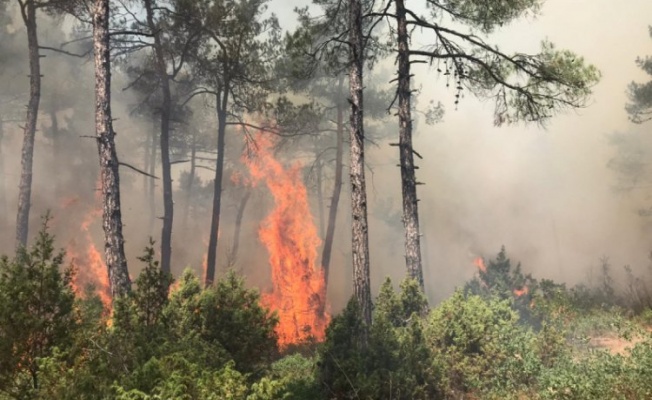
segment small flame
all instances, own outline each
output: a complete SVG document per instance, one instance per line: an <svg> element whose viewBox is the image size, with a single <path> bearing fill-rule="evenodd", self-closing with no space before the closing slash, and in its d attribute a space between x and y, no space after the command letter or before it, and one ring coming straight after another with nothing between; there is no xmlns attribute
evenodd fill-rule
<svg viewBox="0 0 652 400"><path fill-rule="evenodd" d="M275 207L262 223L259 232L260 239L267 248L272 272L273 291L263 296L263 303L277 312L279 320L276 330L281 347L293 343L297 343L313 338L318 341L323 341L330 317L326 311L326 302L325 283L322 269L316 265L317 251L320 242L309 206L307 191L300 174L300 165L296 164L287 169L274 157L272 149L273 143L269 136L258 134L256 140L257 147L254 158L242 157L249 170L254 185L263 181L274 197Z"/></svg>
<svg viewBox="0 0 652 400"><path fill-rule="evenodd" d="M482 257L476 257L473 262L476 267L481 271L485 273L487 272L487 270L486 266Z"/></svg>
<svg viewBox="0 0 652 400"><path fill-rule="evenodd" d="M529 288L526 286L524 286L520 289L514 289L513 292L516 297L520 297L529 293Z"/></svg>

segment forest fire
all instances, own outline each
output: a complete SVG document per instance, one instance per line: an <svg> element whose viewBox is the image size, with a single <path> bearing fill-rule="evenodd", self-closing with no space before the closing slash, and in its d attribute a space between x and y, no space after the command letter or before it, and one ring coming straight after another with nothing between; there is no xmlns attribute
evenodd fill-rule
<svg viewBox="0 0 652 400"><path fill-rule="evenodd" d="M516 297L520 297L529 293L529 288L526 286L524 286L520 289L514 289L513 292Z"/></svg>
<svg viewBox="0 0 652 400"><path fill-rule="evenodd" d="M486 266L482 257L476 257L473 262L474 264L480 271L485 272L487 271Z"/></svg>
<svg viewBox="0 0 652 400"><path fill-rule="evenodd" d="M72 264L75 268L75 275L73 279L73 289L78 296L83 296L87 286L92 285L95 289L96 293L100 298L106 309L111 309L111 305L112 301L108 276L108 272L101 253L95 245L90 231L90 227L97 219L101 217L102 211L100 207L89 210L85 215L80 227L81 234L70 241L66 249L66 253ZM66 208L78 202L67 200L62 206Z"/></svg>
<svg viewBox="0 0 652 400"><path fill-rule="evenodd" d="M263 296L263 303L278 313L279 321L277 332L281 346L304 341L311 338L318 341L323 340L330 317L326 311L324 277L321 269L316 266L317 250L320 243L309 207L307 192L301 179L299 164L286 169L272 154L273 141L268 137L258 134L256 140L257 148L253 156L244 158L244 162L248 166L252 179L252 184L265 183L274 198L275 208L262 223L259 232L260 239L267 249L272 270L273 291Z"/></svg>

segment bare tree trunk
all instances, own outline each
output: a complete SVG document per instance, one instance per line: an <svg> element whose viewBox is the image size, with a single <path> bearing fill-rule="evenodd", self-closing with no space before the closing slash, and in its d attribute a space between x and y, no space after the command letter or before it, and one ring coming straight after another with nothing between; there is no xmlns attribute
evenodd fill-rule
<svg viewBox="0 0 652 400"><path fill-rule="evenodd" d="M350 124L350 131L351 161L350 170L352 205L352 248L354 293L360 307L362 316L368 328L371 324L371 308L369 250L367 212L367 202L364 163L363 95L363 71L364 53L362 31L361 0L349 0L349 57L350 65L349 78L351 111Z"/></svg>
<svg viewBox="0 0 652 400"><path fill-rule="evenodd" d="M2 153L2 149L4 136L4 128L3 123L2 116L0 116L0 214L4 220L6 213L6 187L5 182L4 161L4 157Z"/></svg>
<svg viewBox="0 0 652 400"><path fill-rule="evenodd" d="M95 0L93 14L93 33L95 68L95 90L96 98L95 113L96 133L98 144L103 205L103 226L105 237L105 257L113 298L130 293L131 285L124 249L124 240L122 230L119 175L119 165L114 140L115 134L112 127L112 122L110 101L111 97L110 80L111 82L109 32L109 0Z"/></svg>
<svg viewBox="0 0 652 400"><path fill-rule="evenodd" d="M319 156L319 149L315 148L315 153L317 156L315 167L316 177L316 186L318 205L319 229L319 234L320 236L325 234L324 229L325 222L324 221L324 212L323 185L322 179L323 171L323 166L322 161Z"/></svg>
<svg viewBox="0 0 652 400"><path fill-rule="evenodd" d="M53 104L50 112L50 116L52 124L51 130L52 138L52 171L56 171L61 165L62 143L61 132L59 129L58 119L56 113L56 108ZM55 190L55 195L58 199L62 195L61 180L58 174L55 174L54 178Z"/></svg>
<svg viewBox="0 0 652 400"><path fill-rule="evenodd" d="M421 254L418 212L418 205L412 136L411 102L410 79L409 40L404 0L395 0L398 30L398 91L399 141L403 207L403 218L405 233L405 255L408 276L418 282L423 291L424 285Z"/></svg>
<svg viewBox="0 0 652 400"><path fill-rule="evenodd" d="M335 178L333 190L333 194L331 198L327 225L327 229L322 254L322 267L324 271L325 287L327 290L329 278L330 264L335 231L336 226L337 214L342 185L343 165L344 127L343 119L344 107L338 96L342 94L343 76L341 76L339 82L339 86L337 104L337 125L336 148Z"/></svg>
<svg viewBox="0 0 652 400"><path fill-rule="evenodd" d="M145 139L143 145L143 151L144 171L150 171L150 155L151 151L150 146L152 145L149 134ZM142 187L144 198L143 206L146 207L148 202L147 195L149 181L150 177L143 175L142 179L143 187Z"/></svg>
<svg viewBox="0 0 652 400"><path fill-rule="evenodd" d="M186 190L182 222L183 229L187 232L188 226L187 227L190 210L190 206L192 201L192 196L194 180L196 172L196 153L197 147L196 132L197 131L193 130L192 137L190 167L188 182L185 189Z"/></svg>
<svg viewBox="0 0 652 400"><path fill-rule="evenodd" d="M217 249L220 220L221 198L225 147L226 113L228 98L228 84L222 91L218 91L216 96L218 124L217 159L214 182L213 205L210 232L205 281L205 286L210 286L213 282L215 277Z"/></svg>
<svg viewBox="0 0 652 400"><path fill-rule="evenodd" d="M161 107L161 120L160 143L162 172L164 213L161 240L161 271L170 273L172 232L173 222L173 199L169 143L171 104L171 98L169 77L167 71L166 61L160 37L159 28L155 23L152 0L144 0L147 17L148 27L153 36L156 61L156 68L163 99Z"/></svg>
<svg viewBox="0 0 652 400"><path fill-rule="evenodd" d="M40 100L41 84L40 61L36 17L36 7L35 0L19 0L22 17L27 30L30 72L30 97L28 105L24 132L21 159L21 175L19 189L18 208L16 226L16 246L26 246L28 235L29 217L31 202L31 194L34 146L36 127Z"/></svg>
<svg viewBox="0 0 652 400"><path fill-rule="evenodd" d="M246 206L251 195L251 189L246 189L246 192L242 199L238 208L236 217L234 230L233 243L229 257L230 264L234 264L237 258L237 254L239 249L239 241L244 213Z"/></svg>
<svg viewBox="0 0 652 400"><path fill-rule="evenodd" d="M149 230L150 236L154 231L154 225L156 218L156 209L155 192L156 180L150 176L155 176L156 169L157 149L157 140L156 129L154 129L151 134L150 153L149 171L150 177L148 177L148 189L149 209L150 213L149 222Z"/></svg>

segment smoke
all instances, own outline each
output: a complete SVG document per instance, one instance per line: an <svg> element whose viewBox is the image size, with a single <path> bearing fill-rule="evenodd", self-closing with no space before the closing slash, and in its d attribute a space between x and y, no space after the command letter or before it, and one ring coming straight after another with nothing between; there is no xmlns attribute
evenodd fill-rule
<svg viewBox="0 0 652 400"><path fill-rule="evenodd" d="M425 158L418 161L417 179L425 184L418 187L425 278L430 301L440 301L473 275L475 257L493 257L503 244L512 260L522 262L524 271L571 284L585 281L590 270L606 254L615 267L630 264L639 275L647 268L651 232L636 210L646 207L646 195L614 192L615 174L606 164L616 154L606 135L648 128L632 126L624 110L626 85L632 80L643 81L647 78L634 64L635 57L649 55L648 16L652 14L652 4L640 2L615 3L604 0L546 1L541 16L504 27L494 37L504 50L536 51L541 40L547 39L582 56L602 70L603 78L587 108L556 117L544 128L529 125L494 128L492 104L466 96L455 109L453 91L446 90L444 78L423 66L414 69L419 104L442 101L446 109L443 122L429 127L419 116L416 124L415 149ZM97 206L97 151L93 136L93 62L46 52L43 64L43 94L35 154L33 200L30 231L32 237L39 226L39 216L51 209L58 247L66 247L79 233L86 215ZM9 10L15 23L0 35L0 117L5 121L1 155L7 203L0 217L0 253L12 252L23 121L28 88L26 39L15 6ZM386 275L398 282L405 276L398 153L387 138L367 147L372 286L375 292ZM227 166L218 253L218 272L230 266L246 274L250 283L268 289L270 273L266 254L258 239L259 224L273 207L269 193L262 189L254 191L246 206L237 257L229 260L228 251L233 245L237 211L245 190L228 178L242 167L239 160L242 149L241 136L234 130L227 133ZM175 222L173 234L173 272L177 274L188 265L200 270L208 239L212 170L198 168L187 218L183 183L190 163L174 164ZM154 214L147 194L150 180L129 169L121 167L122 209L131 275L135 276L141 267L136 260L149 238L159 239L162 213L160 180L155 181ZM129 82L119 64L115 64L113 102L119 159L144 170L147 150L143 147L159 123L130 114L140 100L131 90L121 91ZM349 186L346 177L337 222L329 288L332 312L337 312L351 295L350 212ZM180 133L194 131L213 147L216 125L213 112L201 102L193 102L191 122L174 127ZM39 33L48 46L68 39L57 22L40 14ZM397 134L397 123L393 115L379 123L367 123L367 132ZM102 248L101 217L89 227L97 247ZM376 75L385 86L394 67L391 60ZM318 224L317 199L312 192L313 217ZM290 164L297 158L290 150L281 153ZM282 21L289 20L288 3L283 2ZM329 199L332 181L325 182L324 197ZM208 146L200 155L208 159L215 157ZM54 140L53 114L61 140ZM179 152L172 159L182 161L188 156ZM159 159L154 174L160 176ZM201 165L211 167L207 159Z"/></svg>

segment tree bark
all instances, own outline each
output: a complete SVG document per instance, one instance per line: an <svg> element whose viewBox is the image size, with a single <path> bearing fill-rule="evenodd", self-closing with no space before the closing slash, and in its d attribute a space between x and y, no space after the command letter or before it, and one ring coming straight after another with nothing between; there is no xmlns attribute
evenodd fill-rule
<svg viewBox="0 0 652 400"><path fill-rule="evenodd" d="M171 255L172 251L171 246L172 238L173 216L174 213L169 143L171 104L170 82L167 70L165 57L160 37L159 29L154 20L154 14L152 0L144 0L147 18L148 27L153 36L155 57L156 57L156 70L163 98L160 111L161 117L160 143L163 187L163 199L164 209L163 224L161 238L161 270L166 273L170 273Z"/></svg>
<svg viewBox="0 0 652 400"><path fill-rule="evenodd" d="M369 253L367 211L367 202L364 163L363 95L363 70L364 54L362 30L361 4L360 0L349 0L349 60L350 64L349 81L351 110L350 125L350 143L351 161L350 170L352 205L352 248L354 293L360 307L362 317L367 326L371 326L371 307Z"/></svg>
<svg viewBox="0 0 652 400"><path fill-rule="evenodd" d="M327 229L322 254L322 267L324 272L325 290L327 290L329 278L330 265L336 225L337 213L342 186L343 164L344 130L343 116L344 110L344 106L339 98L342 93L343 82L344 78L340 76L337 104L336 162L335 163L335 177L332 197L331 198L327 225Z"/></svg>
<svg viewBox="0 0 652 400"><path fill-rule="evenodd" d="M188 232L188 220L190 212L191 205L194 180L196 173L196 154L197 148L196 131L193 130L192 137L191 151L190 164L190 168L188 180L185 190L186 191L185 196L184 208L183 212L182 225L185 232Z"/></svg>
<svg viewBox="0 0 652 400"><path fill-rule="evenodd" d="M423 291L424 285L420 244L420 238L418 212L418 205L412 136L411 101L409 47L409 38L404 0L395 0L396 5L398 46L398 95L399 137L400 162L403 205L403 219L405 234L405 255L408 278L415 279Z"/></svg>
<svg viewBox="0 0 652 400"><path fill-rule="evenodd" d="M218 126L217 151L217 161L215 171L213 200L213 204L210 233L206 267L205 284L206 288L213 283L215 277L217 249L220 219L221 200L225 145L225 138L228 95L227 84L225 88L216 95Z"/></svg>
<svg viewBox="0 0 652 400"><path fill-rule="evenodd" d="M156 180L151 176L155 176L156 169L157 147L157 140L156 129L153 129L151 133L150 153L149 164L149 171L150 177L147 178L149 183L148 186L149 212L150 210L149 225L149 230L150 236L154 231L154 226L156 218L156 207L155 194Z"/></svg>
<svg viewBox="0 0 652 400"><path fill-rule="evenodd" d="M16 226L16 246L26 246L28 237L29 217L31 202L31 192L33 168L33 158L36 127L40 100L41 84L40 61L36 17L36 7L35 0L19 1L23 20L26 27L28 41L30 77L30 96L27 108L26 123L25 121L21 159L21 175L19 189L18 208Z"/></svg>
<svg viewBox="0 0 652 400"><path fill-rule="evenodd" d="M113 132L110 100L111 94L110 84L111 80L109 34L109 0L95 0L93 14L93 33L95 72L95 93L96 97L95 112L96 133L99 153L103 206L103 226L105 237L105 256L113 298L130 293L131 285L124 249L124 240L122 230L119 175L119 165L115 145L115 132Z"/></svg>
<svg viewBox="0 0 652 400"><path fill-rule="evenodd" d="M2 150L4 135L4 128L3 123L2 116L0 116L0 214L4 220L6 213L6 195L4 163L4 158Z"/></svg>
<svg viewBox="0 0 652 400"><path fill-rule="evenodd" d="M61 167L62 141L61 135L62 133L59 128L58 119L56 113L56 108L53 104L50 112L50 116L52 124L51 130L52 138L52 171L55 171ZM55 188L55 195L58 199L63 195L61 185L61 180L58 174L53 177Z"/></svg>
<svg viewBox="0 0 652 400"><path fill-rule="evenodd" d="M322 177L323 173L323 166L321 158L319 156L320 148L319 150L316 145L315 154L317 158L315 163L316 181L316 186L318 205L319 229L319 235L325 235L324 227L325 223L324 219L324 210L323 187Z"/></svg>
<svg viewBox="0 0 652 400"><path fill-rule="evenodd" d="M234 232L233 243L229 257L229 262L231 265L235 264L235 260L237 259L237 255L239 248L239 241L244 213L246 206L251 195L251 189L247 188L245 194L242 199L238 208L235 223Z"/></svg>

